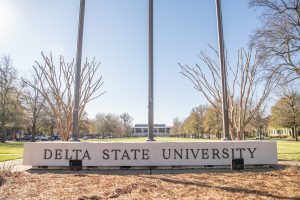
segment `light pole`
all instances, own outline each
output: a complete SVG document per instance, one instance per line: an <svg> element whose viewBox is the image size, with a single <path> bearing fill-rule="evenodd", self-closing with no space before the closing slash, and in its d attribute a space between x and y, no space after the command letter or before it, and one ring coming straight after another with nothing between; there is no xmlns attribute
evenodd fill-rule
<svg viewBox="0 0 300 200"><path fill-rule="evenodd" d="M148 71L149 79L149 88L148 93L149 91L148 98L148 140L146 141L156 141L154 140L153 127L153 100L154 102L153 93L153 0L149 0L149 9L148 33L148 63L149 73Z"/></svg>
<svg viewBox="0 0 300 200"><path fill-rule="evenodd" d="M223 119L223 140L230 140L229 131L229 126L228 111L227 92L227 85L226 68L224 50L224 45L223 30L222 17L221 4L220 0L216 0L216 4L217 22L218 35L219 49L219 58L221 74L222 88L222 99Z"/></svg>
<svg viewBox="0 0 300 200"><path fill-rule="evenodd" d="M85 4L85 0L80 0L80 5L79 22L78 31L77 46L76 65L75 75L74 92L74 99L73 118L73 126L71 140L74 141L79 141L79 111L80 91L80 82L81 70L82 50L83 34L84 18Z"/></svg>

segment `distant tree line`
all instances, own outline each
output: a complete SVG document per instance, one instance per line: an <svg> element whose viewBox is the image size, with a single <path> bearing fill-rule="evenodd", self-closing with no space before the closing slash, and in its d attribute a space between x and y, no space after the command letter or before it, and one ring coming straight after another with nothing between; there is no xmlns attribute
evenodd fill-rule
<svg viewBox="0 0 300 200"><path fill-rule="evenodd" d="M180 137L188 137L208 139L221 139L223 135L223 126L222 122L223 118L221 114L212 106L206 106L202 105L192 109L192 110L188 117L180 121L177 117L173 120L173 125L171 129L171 136ZM259 132L259 127L255 126L256 122L252 121L248 123L244 131L245 136L252 137L258 130Z"/></svg>
<svg viewBox="0 0 300 200"><path fill-rule="evenodd" d="M300 94L293 89L285 87L278 99L267 113L265 104L259 111L258 110L244 129L244 137L252 138L255 137L264 137L272 135L270 132L271 129L280 129L285 128L291 130L289 135L297 141L300 130ZM213 139L221 139L223 136L223 125L222 123L223 117L213 106L201 105L200 106L193 108L188 116L184 119L180 120L178 117L174 118L170 135L174 137Z"/></svg>
<svg viewBox="0 0 300 200"><path fill-rule="evenodd" d="M90 132L93 136L97 136L98 138L113 137L126 137L131 136L132 132L132 123L133 119L128 113L124 113L120 115L100 113L96 115L95 119L91 120L91 128Z"/></svg>

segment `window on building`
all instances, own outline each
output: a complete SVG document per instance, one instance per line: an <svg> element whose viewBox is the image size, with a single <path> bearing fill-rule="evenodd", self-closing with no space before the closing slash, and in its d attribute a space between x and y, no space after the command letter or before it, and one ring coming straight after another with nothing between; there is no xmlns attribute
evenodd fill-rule
<svg viewBox="0 0 300 200"><path fill-rule="evenodd" d="M144 128L143 131L143 133L148 133L148 128Z"/></svg>
<svg viewBox="0 0 300 200"><path fill-rule="evenodd" d="M136 133L142 133L142 129L140 128L136 128Z"/></svg>
<svg viewBox="0 0 300 200"><path fill-rule="evenodd" d="M159 133L165 133L165 128L159 128Z"/></svg>

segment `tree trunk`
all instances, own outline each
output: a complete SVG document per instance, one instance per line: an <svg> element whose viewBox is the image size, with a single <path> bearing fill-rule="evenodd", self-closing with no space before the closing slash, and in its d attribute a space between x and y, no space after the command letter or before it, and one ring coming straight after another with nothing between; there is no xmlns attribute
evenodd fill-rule
<svg viewBox="0 0 300 200"><path fill-rule="evenodd" d="M2 133L1 142L4 143L5 143L6 139L6 129L5 125L2 125Z"/></svg>
<svg viewBox="0 0 300 200"><path fill-rule="evenodd" d="M16 141L16 131L13 131L11 137L13 141Z"/></svg>
<svg viewBox="0 0 300 200"><path fill-rule="evenodd" d="M51 141L55 140L54 139L53 137L54 135L54 131L53 133L54 128L55 127L51 126L50 133L51 137Z"/></svg>
<svg viewBox="0 0 300 200"><path fill-rule="evenodd" d="M34 122L33 121L32 132L31 142L35 142L36 140L35 141L36 133L36 123Z"/></svg>
<svg viewBox="0 0 300 200"><path fill-rule="evenodd" d="M230 130L230 136L231 138L229 139L234 140L235 139L234 134L235 130L232 123L229 124L230 128L229 126ZM224 133L223 132L223 134L224 134Z"/></svg>
<svg viewBox="0 0 300 200"><path fill-rule="evenodd" d="M259 140L262 140L262 129L260 125L258 130L259 134Z"/></svg>
<svg viewBox="0 0 300 200"><path fill-rule="evenodd" d="M245 140L245 133L244 129L241 129L240 132L240 138L241 140Z"/></svg>
<svg viewBox="0 0 300 200"><path fill-rule="evenodd" d="M293 136L295 137L295 141L298 141L298 138L296 130L296 126L294 124L293 131Z"/></svg>
<svg viewBox="0 0 300 200"><path fill-rule="evenodd" d="M2 134L1 141L3 143L5 143L6 139L6 129L5 122L2 121L2 127L1 128L2 132L1 130Z"/></svg>
<svg viewBox="0 0 300 200"><path fill-rule="evenodd" d="M237 138L235 139L240 140L244 140L245 139L244 130L243 129L239 129L238 131L237 129Z"/></svg>
<svg viewBox="0 0 300 200"><path fill-rule="evenodd" d="M236 137L237 135L236 139L238 140L241 140L241 135L240 130L237 130L237 134Z"/></svg>

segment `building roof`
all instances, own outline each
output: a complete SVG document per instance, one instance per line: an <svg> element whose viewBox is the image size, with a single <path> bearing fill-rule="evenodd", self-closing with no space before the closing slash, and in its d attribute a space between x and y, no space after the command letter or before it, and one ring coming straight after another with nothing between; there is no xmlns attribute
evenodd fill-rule
<svg viewBox="0 0 300 200"><path fill-rule="evenodd" d="M135 128L148 128L148 124L135 124ZM154 127L158 128L162 127L160 128L165 128L168 127L164 124L154 124Z"/></svg>

